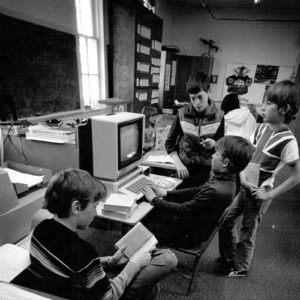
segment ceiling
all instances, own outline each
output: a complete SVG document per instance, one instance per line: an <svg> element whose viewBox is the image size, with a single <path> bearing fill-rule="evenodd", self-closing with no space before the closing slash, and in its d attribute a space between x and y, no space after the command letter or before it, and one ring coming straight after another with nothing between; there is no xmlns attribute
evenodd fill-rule
<svg viewBox="0 0 300 300"><path fill-rule="evenodd" d="M264 21L266 22L270 21L283 22L300 22L300 0L261 0L256 5L253 0L155 0L158 1L163 1L168 2L172 5L190 7L194 9L206 9L212 18L218 20Z"/></svg>

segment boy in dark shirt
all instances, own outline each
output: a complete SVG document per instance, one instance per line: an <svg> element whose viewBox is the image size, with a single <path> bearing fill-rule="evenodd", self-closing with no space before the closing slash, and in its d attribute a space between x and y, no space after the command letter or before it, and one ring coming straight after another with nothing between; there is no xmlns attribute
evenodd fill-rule
<svg viewBox="0 0 300 300"><path fill-rule="evenodd" d="M88 172L77 169L68 169L57 174L52 178L48 186L45 197L46 201L46 208L55 215L52 219L44 220L35 228L32 236L30 250L31 264L28 271L36 275L31 277L30 287L63 297L73 299L103 299L107 300L126 299L153 299L156 295L158 290L156 284L170 273L177 263L175 255L169 249L155 249L151 252L143 251L134 255L129 259L123 254L123 249L119 249L114 255L107 257L100 257L94 248L87 242L81 239L77 233L77 229L86 229L96 215L96 208L100 200L105 198L106 190L103 184L91 176ZM122 271L110 280L105 272L118 265L124 265Z"/></svg>
<svg viewBox="0 0 300 300"><path fill-rule="evenodd" d="M253 152L253 148L244 138L236 136L226 136L217 141L216 146L216 151L212 158L212 167L213 175L211 179L204 184L196 188L190 188L174 191L167 192L154 186L148 186L144 188L144 194L147 200L155 206L153 211L143 222L155 235L162 244L167 245L185 247L192 247L206 239L211 231L216 225L220 217L224 211L230 204L235 194L235 174L243 170L250 160Z"/></svg>

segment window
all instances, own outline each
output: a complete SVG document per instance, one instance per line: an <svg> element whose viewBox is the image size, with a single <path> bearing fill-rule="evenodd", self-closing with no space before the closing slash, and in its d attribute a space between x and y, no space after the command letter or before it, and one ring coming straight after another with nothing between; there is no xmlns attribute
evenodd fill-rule
<svg viewBox="0 0 300 300"><path fill-rule="evenodd" d="M106 55L104 39L104 23L103 0L76 0L77 25L80 59L80 71L83 102L85 107L90 108L94 108L98 106L98 100L107 98L107 96L105 59Z"/></svg>

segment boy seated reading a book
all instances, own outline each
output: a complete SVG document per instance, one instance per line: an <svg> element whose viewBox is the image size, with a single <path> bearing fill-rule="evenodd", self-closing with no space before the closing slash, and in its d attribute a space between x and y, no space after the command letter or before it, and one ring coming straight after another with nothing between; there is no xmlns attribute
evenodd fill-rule
<svg viewBox="0 0 300 300"><path fill-rule="evenodd" d="M193 188L189 188L173 191L167 191L154 186L146 186L143 191L146 199L155 206L150 215L145 218L143 222L146 226L156 237L161 244L176 247L190 248L197 245L201 242L206 240L208 236L217 223L219 218L232 201L235 194L235 181L236 173L241 171L246 167L252 156L253 149L246 139L236 136L227 136L218 140L216 144L216 151L212 158L212 167L213 175L210 180L198 187Z"/></svg>
<svg viewBox="0 0 300 300"><path fill-rule="evenodd" d="M112 257L101 258L90 244L80 238L76 232L79 229L86 229L96 215L96 209L98 202L106 197L106 188L100 181L93 178L88 172L77 169L68 169L57 174L51 179L45 195L46 207L55 217L42 221L34 230L31 242L30 250L31 264L27 272L34 274L31 279L31 287L45 292L72 299L153 299L158 292L157 283L169 274L177 264L176 256L168 249L154 249L150 251L140 251L129 259L124 254L124 247L119 249ZM124 265L122 271L112 279L109 279L107 273L112 267Z"/></svg>

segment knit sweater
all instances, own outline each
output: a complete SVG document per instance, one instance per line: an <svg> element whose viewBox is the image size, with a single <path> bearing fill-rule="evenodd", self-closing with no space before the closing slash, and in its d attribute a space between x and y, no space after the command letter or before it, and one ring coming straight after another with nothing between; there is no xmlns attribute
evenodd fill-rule
<svg viewBox="0 0 300 300"><path fill-rule="evenodd" d="M211 231L216 225L220 217L224 211L231 203L235 194L235 174L231 173L217 173L209 181L197 188L190 188L173 191L168 192L166 197L162 198L158 197L154 198L152 202L156 210L165 215L177 216L175 224L170 224L170 234L176 239L187 244L189 246L198 243L201 241L206 240Z"/></svg>
<svg viewBox="0 0 300 300"><path fill-rule="evenodd" d="M101 263L101 259L93 247L88 243L83 240L74 232L53 219L49 219L41 222L34 230L30 248L31 264L30 268L48 284L48 292L64 297L71 294L76 299L119 299L130 282L140 269L135 263L129 261L120 274L110 281L105 272ZM77 291L72 293L72 289Z"/></svg>

